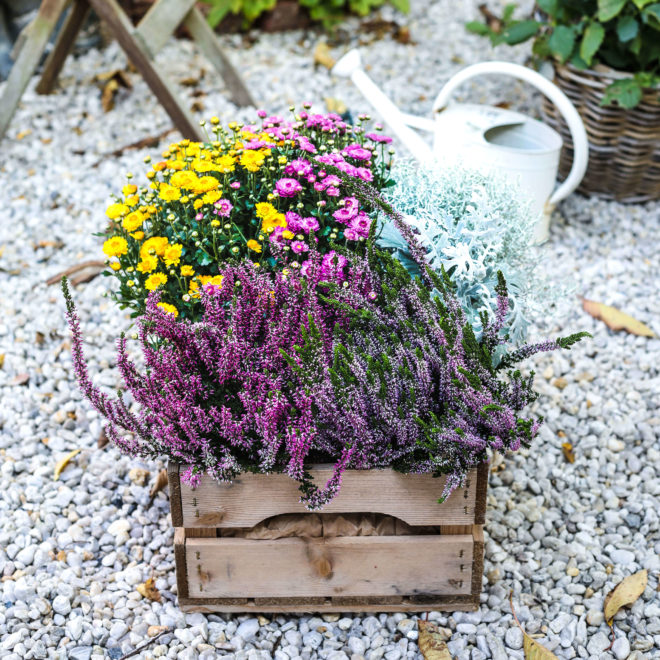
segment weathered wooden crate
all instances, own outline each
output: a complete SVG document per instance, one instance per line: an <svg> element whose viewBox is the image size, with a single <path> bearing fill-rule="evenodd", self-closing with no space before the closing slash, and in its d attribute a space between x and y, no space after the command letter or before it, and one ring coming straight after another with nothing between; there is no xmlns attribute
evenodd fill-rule
<svg viewBox="0 0 660 660"><path fill-rule="evenodd" d="M222 612L300 612L470 610L478 608L483 568L483 526L485 518L488 469L486 464L471 472L464 488L454 492L442 505L437 502L445 480L427 475L404 475L392 470L346 471L339 495L321 511L321 516L366 512L390 517L387 535L357 536L299 536L271 539L236 538L236 528L250 529L267 519L284 514L310 515L299 502L297 484L284 474L244 474L229 484L220 484L205 476L195 491L180 482L179 465L171 463L168 469L172 520L175 530L175 553L179 605L183 611ZM318 483L325 483L331 468L319 466L311 471Z"/></svg>

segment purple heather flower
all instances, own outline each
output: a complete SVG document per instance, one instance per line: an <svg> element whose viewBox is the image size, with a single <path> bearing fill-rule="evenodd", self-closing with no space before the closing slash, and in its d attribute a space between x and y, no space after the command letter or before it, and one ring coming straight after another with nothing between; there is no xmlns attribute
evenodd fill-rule
<svg viewBox="0 0 660 660"><path fill-rule="evenodd" d="M372 152L366 149L359 144L355 143L348 146L343 149L342 154L345 156L353 158L357 160L369 161L372 156Z"/></svg>
<svg viewBox="0 0 660 660"><path fill-rule="evenodd" d="M298 194L302 190L302 186L297 180L290 178L281 178L276 183L275 190L280 197L292 197Z"/></svg>
<svg viewBox="0 0 660 660"><path fill-rule="evenodd" d="M301 228L305 233L309 233L313 231L317 231L320 226L318 221L315 217L311 216L309 217L302 218L301 223Z"/></svg>
<svg viewBox="0 0 660 660"><path fill-rule="evenodd" d="M291 243L291 248L293 252L297 254L301 254L309 250L309 246L305 243L301 241L297 240Z"/></svg>
<svg viewBox="0 0 660 660"><path fill-rule="evenodd" d="M222 217L229 217L230 214L233 208L233 204L226 199L221 199L214 204L216 210L216 214Z"/></svg>

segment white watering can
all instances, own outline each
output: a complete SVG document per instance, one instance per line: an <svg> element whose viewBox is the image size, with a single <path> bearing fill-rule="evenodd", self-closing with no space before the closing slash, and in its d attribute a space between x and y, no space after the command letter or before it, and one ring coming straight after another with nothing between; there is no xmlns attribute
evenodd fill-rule
<svg viewBox="0 0 660 660"><path fill-rule="evenodd" d="M588 140L582 120L568 97L548 79L528 68L513 63L493 61L469 66L451 78L441 90L433 105L435 120L402 113L368 76L362 68L359 50L351 50L335 63L332 74L350 78L387 124L390 129L419 161L425 163L434 162L457 163L486 172L494 172L515 182L529 199L531 211L541 217L537 227L536 240L541 243L548 238L550 215L555 205L566 197L579 185L586 171L588 160ZM505 74L527 81L536 87L555 103L568 124L574 147L574 161L568 177L556 188L556 183L562 139L558 133L543 123L519 113L485 105L447 103L456 88L469 79L482 74ZM435 133L433 150L410 126Z"/></svg>

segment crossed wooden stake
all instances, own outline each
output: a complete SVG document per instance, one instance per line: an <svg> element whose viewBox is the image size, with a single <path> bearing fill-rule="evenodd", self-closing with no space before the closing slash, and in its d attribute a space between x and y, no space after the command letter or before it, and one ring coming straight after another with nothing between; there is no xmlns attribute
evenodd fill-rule
<svg viewBox="0 0 660 660"><path fill-rule="evenodd" d="M51 34L68 4L72 5L54 46L45 63L41 78L36 88L38 94L52 93L60 71L91 8L104 22L165 109L175 125L185 138L203 140L199 125L177 96L173 87L156 69L153 60L179 25L183 23L206 57L224 79L234 103L240 106L255 104L240 77L218 44L217 37L195 5L195 0L157 0L137 26L133 25L116 0L42 0L39 12L22 37L22 45L0 99L0 139L4 136L22 95L38 65Z"/></svg>

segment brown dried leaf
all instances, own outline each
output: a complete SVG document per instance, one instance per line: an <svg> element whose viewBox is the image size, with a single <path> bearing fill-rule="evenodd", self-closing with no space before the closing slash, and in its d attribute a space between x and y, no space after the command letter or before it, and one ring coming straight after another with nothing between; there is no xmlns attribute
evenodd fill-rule
<svg viewBox="0 0 660 660"><path fill-rule="evenodd" d="M153 502L156 496L160 491L164 489L168 482L167 471L166 469L162 469L158 474L154 483L150 491L150 502Z"/></svg>
<svg viewBox="0 0 660 660"><path fill-rule="evenodd" d="M104 427L101 431L97 440L97 447L98 449L102 449L104 447L109 444L109 440L107 436Z"/></svg>
<svg viewBox="0 0 660 660"><path fill-rule="evenodd" d="M515 622L523 634L523 646L526 660L558 660L557 656L544 647L524 631L514 611L512 598L513 592L511 592L509 597L511 609Z"/></svg>
<svg viewBox="0 0 660 660"><path fill-rule="evenodd" d="M69 463L82 449L79 448L72 451L68 454L62 459L56 463L54 471L54 480L57 481L63 471Z"/></svg>
<svg viewBox="0 0 660 660"><path fill-rule="evenodd" d="M137 590L143 597L148 599L152 601L161 602L161 595L155 585L155 582L153 578L149 578L146 582L141 584L137 586Z"/></svg>
<svg viewBox="0 0 660 660"><path fill-rule="evenodd" d="M101 104L104 112L106 113L110 111L114 108L114 99L119 87L119 82L114 78L112 78L107 81L103 87L101 99Z"/></svg>
<svg viewBox="0 0 660 660"><path fill-rule="evenodd" d="M562 445L562 450L565 460L569 463L573 464L575 461L575 457L573 445L569 442L563 442Z"/></svg>
<svg viewBox="0 0 660 660"><path fill-rule="evenodd" d="M0 369L2 369L4 367L5 357L6 354L4 353L0 353Z"/></svg>
<svg viewBox="0 0 660 660"><path fill-rule="evenodd" d="M27 373L20 373L15 376L9 384L11 386L20 386L28 384L31 376Z"/></svg>
<svg viewBox="0 0 660 660"><path fill-rule="evenodd" d="M153 625L148 627L147 632L148 637L154 637L170 629L166 626L157 625Z"/></svg>
<svg viewBox="0 0 660 660"><path fill-rule="evenodd" d="M616 614L621 608L634 603L643 593L646 588L648 581L648 571L645 569L627 577L606 595L604 602L604 613L606 621L611 628L613 624L613 619Z"/></svg>
<svg viewBox="0 0 660 660"><path fill-rule="evenodd" d="M149 476L149 471L142 468L132 468L128 474L130 481L135 484L140 486L144 486Z"/></svg>
<svg viewBox="0 0 660 660"><path fill-rule="evenodd" d="M21 131L16 135L16 139L18 140L22 140L23 139L32 133L32 129L26 129L22 131Z"/></svg>
<svg viewBox="0 0 660 660"><path fill-rule="evenodd" d="M646 325L627 314L613 307L594 301L582 298L582 303L583 309L593 317L604 322L608 327L614 331L618 331L623 330L633 335L649 337L651 338L656 337L655 333Z"/></svg>
<svg viewBox="0 0 660 660"><path fill-rule="evenodd" d="M426 660L453 660L450 654L442 634L435 623L430 621L425 621L420 619L418 622L418 632L419 630L418 644L420 651Z"/></svg>
<svg viewBox="0 0 660 660"><path fill-rule="evenodd" d="M335 60L332 56L328 44L323 41L319 41L314 49L313 58L315 64L319 64L330 70L335 65Z"/></svg>

